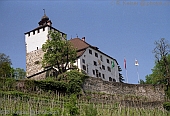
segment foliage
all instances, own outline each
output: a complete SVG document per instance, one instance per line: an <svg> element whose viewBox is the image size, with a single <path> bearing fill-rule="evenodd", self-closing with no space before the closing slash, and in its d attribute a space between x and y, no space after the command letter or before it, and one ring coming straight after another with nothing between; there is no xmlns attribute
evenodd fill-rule
<svg viewBox="0 0 170 116"><path fill-rule="evenodd" d="M4 53L0 53L0 77L9 77L11 73L11 64L12 66L11 59L9 58L10 57L4 54Z"/></svg>
<svg viewBox="0 0 170 116"><path fill-rule="evenodd" d="M25 78L26 74L25 70L20 68L16 68L16 70L15 68L13 72L15 79L21 79Z"/></svg>
<svg viewBox="0 0 170 116"><path fill-rule="evenodd" d="M153 52L155 56L155 65L153 69L152 70L152 74L146 76L145 79L146 77L146 82L144 83L149 84L157 84L161 83L170 85L169 84L168 80L170 77L170 44L163 38L159 39L161 40L155 41L154 45L155 43L155 47L153 51Z"/></svg>
<svg viewBox="0 0 170 116"><path fill-rule="evenodd" d="M69 102L66 106L68 108L70 116L75 116L79 114L79 111L77 110L79 110L77 106L77 98L76 94L72 94L70 97L70 101Z"/></svg>
<svg viewBox="0 0 170 116"><path fill-rule="evenodd" d="M121 66L118 66L119 76L119 82L123 83L124 79L121 73L120 72L122 71L120 67Z"/></svg>
<svg viewBox="0 0 170 116"><path fill-rule="evenodd" d="M167 109L165 110L170 111L170 102L167 102L163 103L164 110L165 109Z"/></svg>
<svg viewBox="0 0 170 116"><path fill-rule="evenodd" d="M70 94L74 93L78 93L80 92L85 79L88 77L86 75L82 73L77 71L78 70L72 70L67 72L66 72L58 76L57 79L58 81L62 81L68 84L67 91L67 93L71 93Z"/></svg>
<svg viewBox="0 0 170 116"><path fill-rule="evenodd" d="M140 80L139 84L140 83L141 84L145 84L145 81L141 79Z"/></svg>
<svg viewBox="0 0 170 116"><path fill-rule="evenodd" d="M163 62L165 61L161 60L158 62L156 60L154 68L152 70L152 74L146 76L145 79L146 77L146 82L144 83L149 84L157 84L161 83L166 84L167 83L166 80L166 74L165 76L166 72L165 67L164 68L164 63ZM170 54L168 55L167 56L167 62L169 62L170 64ZM168 67L170 70L170 65Z"/></svg>
<svg viewBox="0 0 170 116"><path fill-rule="evenodd" d="M159 68L163 74L163 75L165 78L169 78L170 74L169 75L170 71L170 67L169 69L170 61L168 61L168 54L170 54L170 44L163 38L162 37L159 41L155 41L155 43L156 47L154 48L153 52L155 55L156 61L159 65L160 66Z"/></svg>
<svg viewBox="0 0 170 116"><path fill-rule="evenodd" d="M48 67L46 66L54 67L57 71L58 69L59 74L63 74L61 73L68 71L66 70L70 70L70 68L68 68L69 63L73 64L75 62L77 55L76 57L77 53L76 55L76 49L71 45L72 44L68 41L64 39L67 39L62 37L60 32L54 31L50 31L49 34L50 39L48 39L45 43L44 45L43 43L42 49L45 53L43 57L43 62L42 60L43 67Z"/></svg>
<svg viewBox="0 0 170 116"><path fill-rule="evenodd" d="M98 112L97 114L97 108L94 108L92 104L85 106L85 112L86 116L97 116Z"/></svg>
<svg viewBox="0 0 170 116"><path fill-rule="evenodd" d="M1 89L4 90L14 90L15 88L16 80L12 78L0 78L0 91Z"/></svg>

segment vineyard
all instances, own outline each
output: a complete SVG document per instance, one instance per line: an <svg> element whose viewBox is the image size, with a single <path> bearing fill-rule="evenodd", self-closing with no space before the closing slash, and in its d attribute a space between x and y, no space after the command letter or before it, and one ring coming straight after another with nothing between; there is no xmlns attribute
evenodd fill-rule
<svg viewBox="0 0 170 116"><path fill-rule="evenodd" d="M139 96L132 95L112 94L114 95L98 92L93 92L87 91L77 94L67 94L60 91L43 90L34 85L34 81L26 80L21 80L18 88L18 81L10 79L0 79L0 115L4 116L38 116L36 115L43 116L169 116L170 114L167 110L164 110L163 105L163 101L152 101L144 96L143 97ZM23 87L22 84L24 81L25 85ZM43 84L45 83L40 83Z"/></svg>

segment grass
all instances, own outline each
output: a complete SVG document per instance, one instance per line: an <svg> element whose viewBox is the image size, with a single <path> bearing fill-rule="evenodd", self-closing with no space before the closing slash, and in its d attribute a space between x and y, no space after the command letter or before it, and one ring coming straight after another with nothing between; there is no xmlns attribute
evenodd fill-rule
<svg viewBox="0 0 170 116"><path fill-rule="evenodd" d="M0 104L1 102L0 109L0 115L4 115L9 116L13 115L20 116L40 115L41 116L71 116L69 110L71 109L67 106L71 104L71 99L69 96L65 96L57 93L51 97L46 97L48 95L44 95L45 97L41 97L33 95L28 95L20 92L18 96L15 92L15 94L9 94L9 92L2 92L1 90L0 95ZM75 104L74 105L78 108L78 112L79 112L78 116L169 116L170 114L170 113L162 109L156 108L147 108L140 106L142 107L136 107L124 106L119 102L114 101L110 102L93 102L85 99L81 99L81 96L80 98L75 100ZM43 94L42 95L39 96L43 96Z"/></svg>

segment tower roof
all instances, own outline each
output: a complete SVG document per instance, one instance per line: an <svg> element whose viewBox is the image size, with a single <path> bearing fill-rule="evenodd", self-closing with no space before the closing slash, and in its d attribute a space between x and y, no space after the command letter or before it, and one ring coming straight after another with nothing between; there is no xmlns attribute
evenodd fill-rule
<svg viewBox="0 0 170 116"><path fill-rule="evenodd" d="M48 16L46 16L45 11L45 9L43 9L44 11L44 16L42 16L42 17L38 24L40 25L38 26L46 25L47 24L51 26L52 23L51 20L50 21Z"/></svg>

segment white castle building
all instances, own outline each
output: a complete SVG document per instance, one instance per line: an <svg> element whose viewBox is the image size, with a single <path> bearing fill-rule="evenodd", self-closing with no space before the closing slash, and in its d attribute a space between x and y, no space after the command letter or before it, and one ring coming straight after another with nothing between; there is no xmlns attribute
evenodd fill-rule
<svg viewBox="0 0 170 116"><path fill-rule="evenodd" d="M79 69L85 71L88 76L100 78L106 81L110 81L119 82L119 66L117 61L113 58L99 50L100 49L96 47L89 44L85 41L85 37L81 38L83 39L77 38L71 39L69 40L74 47L77 48L77 59L75 64L78 68ZM66 34L60 31L53 27L52 28L52 23L46 15L45 12L43 17L42 17L38 27L30 31L25 33L26 51L26 74L27 78L31 78L37 80L46 78L47 74L49 70L54 70L56 69L48 68L50 69L45 69L43 68L41 63L43 56L44 53L41 48L48 38L48 33L50 30L54 30L60 32L63 38L63 40L67 40L64 38Z"/></svg>

